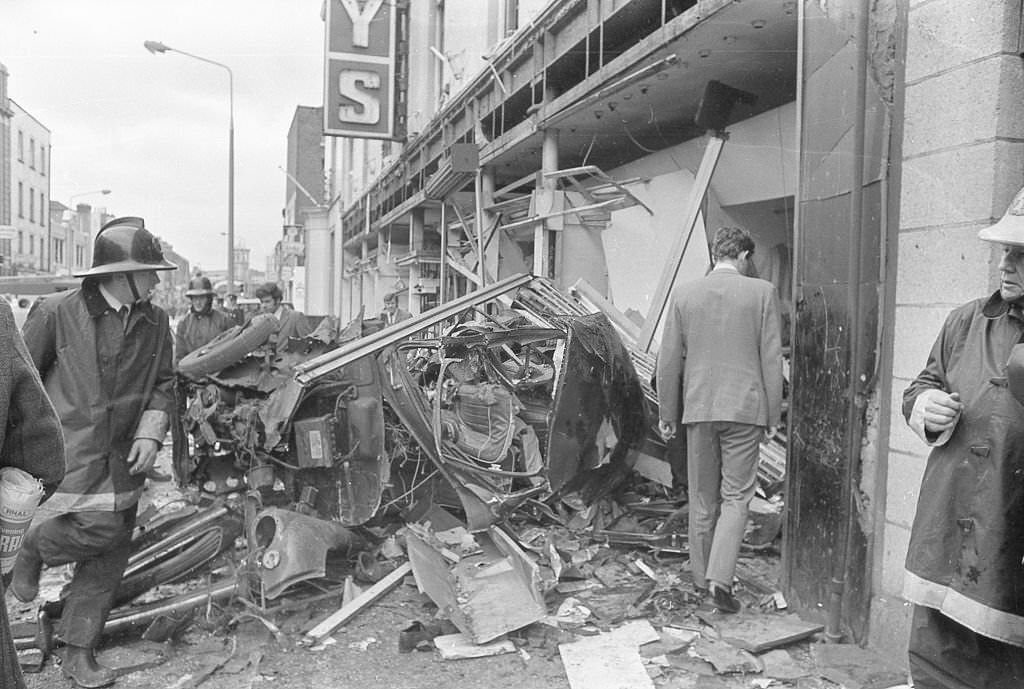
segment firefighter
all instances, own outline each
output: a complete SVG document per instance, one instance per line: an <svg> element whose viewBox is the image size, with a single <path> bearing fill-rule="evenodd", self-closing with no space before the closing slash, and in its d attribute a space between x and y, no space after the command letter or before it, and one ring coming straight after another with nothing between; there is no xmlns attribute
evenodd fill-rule
<svg viewBox="0 0 1024 689"><path fill-rule="evenodd" d="M185 296L190 300L190 308L185 317L180 320L176 328L174 361L176 365L185 356L211 341L216 336L237 324L228 313L213 308L213 300L215 293L208 277L198 275L190 281Z"/></svg>
<svg viewBox="0 0 1024 689"><path fill-rule="evenodd" d="M106 223L95 236L92 268L77 276L84 278L80 288L51 296L34 309L24 325L24 338L65 432L67 473L47 505L53 517L30 528L13 571L11 592L25 603L36 598L41 567L76 563L74 574L62 593L63 606L58 633L64 644L62 673L84 688L112 685L117 673L97 663L94 655L128 560L138 501L148 472L153 468L173 415L173 344L168 315L149 301L160 272L177 268L164 259L159 241L145 228L143 218L125 216Z"/></svg>
<svg viewBox="0 0 1024 689"><path fill-rule="evenodd" d="M904 581L904 598L914 604L908 651L913 684L920 689L1009 689L1024 686L1024 491L1024 400L1014 397L1011 353L1024 338L1024 189L1019 191L1001 221L980 231L978 237L1000 249L998 290L954 309L947 317L923 369L903 393L903 412L909 425L932 450L925 468L909 542Z"/></svg>

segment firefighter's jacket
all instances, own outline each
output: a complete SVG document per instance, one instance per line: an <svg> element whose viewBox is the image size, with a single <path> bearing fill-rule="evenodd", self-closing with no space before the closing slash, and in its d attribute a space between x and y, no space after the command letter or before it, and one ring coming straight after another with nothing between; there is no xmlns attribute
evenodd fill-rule
<svg viewBox="0 0 1024 689"><path fill-rule="evenodd" d="M998 294L963 305L949 315L933 347L926 366L903 394L903 412L913 429L933 446L924 472L907 555L904 594L909 601L938 610L979 634L1024 647L1024 410L1007 388L1005 363L1024 332L1024 316L1019 305L1006 304ZM955 427L936 438L924 432L921 401L934 389L958 393L964 406Z"/></svg>
<svg viewBox="0 0 1024 689"><path fill-rule="evenodd" d="M91 280L87 279L81 288L53 295L36 306L24 324L24 339L60 419L65 439L67 462L66 476L46 506L53 511L119 511L137 504L146 476L129 474L126 458L135 438L151 438L162 444L167 431L169 416L174 413L173 394L172 340L168 316L163 310L148 303L133 307L125 325Z"/></svg>
<svg viewBox="0 0 1024 689"><path fill-rule="evenodd" d="M174 362L178 362L187 355L205 345L222 333L236 325L234 319L228 314L212 308L202 312L198 312L192 309L179 321L175 333L175 345Z"/></svg>

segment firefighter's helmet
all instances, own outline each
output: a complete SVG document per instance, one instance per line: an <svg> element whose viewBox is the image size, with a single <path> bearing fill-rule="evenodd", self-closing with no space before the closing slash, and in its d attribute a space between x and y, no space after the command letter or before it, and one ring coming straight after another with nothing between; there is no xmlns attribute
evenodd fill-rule
<svg viewBox="0 0 1024 689"><path fill-rule="evenodd" d="M981 240L1005 245L1024 246L1024 187L1017 192L1003 216L998 222L981 230L978 235Z"/></svg>
<svg viewBox="0 0 1024 689"><path fill-rule="evenodd" d="M190 280L188 288L184 294L186 297L201 296L211 296L215 294L213 287L209 278L204 276L197 276Z"/></svg>
<svg viewBox="0 0 1024 689"><path fill-rule="evenodd" d="M143 219L138 217L123 217L112 220L101 227L94 242L92 267L88 270L80 273L76 273L76 277L87 277L127 272L155 270L156 271L175 270L177 266L165 260L159 240L145 228Z"/></svg>

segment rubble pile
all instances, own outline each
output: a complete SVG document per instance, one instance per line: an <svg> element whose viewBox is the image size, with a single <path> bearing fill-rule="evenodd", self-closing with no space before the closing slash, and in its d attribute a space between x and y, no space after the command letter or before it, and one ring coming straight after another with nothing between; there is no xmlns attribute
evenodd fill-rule
<svg viewBox="0 0 1024 689"><path fill-rule="evenodd" d="M430 650L449 660L508 653L558 655L572 689L607 686L682 686L685 678L708 676L761 679L760 687L821 674L805 645L822 627L796 617L775 585L785 472L785 437L776 437L762 446L758 484L734 589L744 608L738 616L718 613L693 585L686 557L687 507L679 447L669 448L656 435L656 397L636 370L649 371L649 358L631 349L605 315L589 313L541 280L519 275L388 328L362 318L341 329L327 318L311 337L279 349L263 347L250 333L202 348L182 362L183 427L174 435L172 466L177 485L140 517L135 549L107 635L136 631L152 641L172 641L192 625L235 634L243 621L257 621L276 644L297 644L314 652L365 610L413 585L430 603L431 614L403 621L393 630L395 653ZM40 608L16 610L18 643L26 669L40 668L53 647L52 620L60 615L59 599Z"/></svg>

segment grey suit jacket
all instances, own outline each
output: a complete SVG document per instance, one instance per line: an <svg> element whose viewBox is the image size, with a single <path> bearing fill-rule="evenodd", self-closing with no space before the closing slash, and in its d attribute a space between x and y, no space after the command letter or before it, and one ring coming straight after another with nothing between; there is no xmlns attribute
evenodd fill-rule
<svg viewBox="0 0 1024 689"><path fill-rule="evenodd" d="M657 384L661 420L686 423L729 421L765 426L780 424L782 400L781 324L777 296L771 282L747 277L728 267L720 267L701 279L681 285L674 291L667 313L657 366Z"/></svg>

